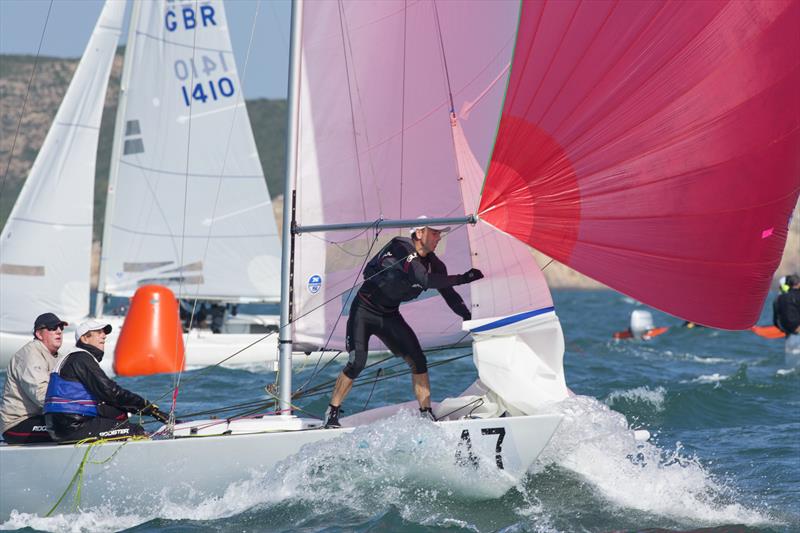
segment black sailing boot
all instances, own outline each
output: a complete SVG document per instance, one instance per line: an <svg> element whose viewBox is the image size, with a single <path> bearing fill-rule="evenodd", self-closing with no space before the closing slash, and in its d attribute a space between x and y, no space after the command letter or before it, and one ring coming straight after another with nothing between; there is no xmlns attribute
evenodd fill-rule
<svg viewBox="0 0 800 533"><path fill-rule="evenodd" d="M434 422L438 421L437 420L433 413L433 412L430 406L425 408L421 408L419 409L421 418Z"/></svg>
<svg viewBox="0 0 800 533"><path fill-rule="evenodd" d="M325 413L325 423L324 428L340 428L341 426L340 421L339 423L340 406L334 406L330 404L329 405Z"/></svg>

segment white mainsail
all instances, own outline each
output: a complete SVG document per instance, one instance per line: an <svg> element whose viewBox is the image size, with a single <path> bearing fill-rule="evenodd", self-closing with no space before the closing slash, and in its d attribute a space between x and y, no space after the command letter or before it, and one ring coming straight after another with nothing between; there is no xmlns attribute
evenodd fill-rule
<svg viewBox="0 0 800 533"><path fill-rule="evenodd" d="M115 129L117 151L113 154L99 291L117 295L131 295L142 284L153 283L169 286L178 296L234 302L279 300L280 247L272 207L258 155L232 50L224 8L221 1L177 2L162 0L141 3L127 54L132 54L124 109Z"/></svg>
<svg viewBox="0 0 800 533"><path fill-rule="evenodd" d="M90 269L96 151L106 89L121 30L125 8L125 0L114 0L106 3L64 98L26 181L0 236L0 323L4 332L29 332L34 318L45 311L53 312L71 322L87 316L89 311Z"/></svg>

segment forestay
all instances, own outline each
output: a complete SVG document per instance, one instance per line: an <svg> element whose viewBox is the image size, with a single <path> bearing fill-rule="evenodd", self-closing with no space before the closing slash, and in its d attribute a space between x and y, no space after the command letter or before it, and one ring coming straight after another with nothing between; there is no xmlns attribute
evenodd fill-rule
<svg viewBox="0 0 800 533"><path fill-rule="evenodd" d="M784 247L789 219L800 192L800 2L784 0L742 2L524 2L508 93L479 212L481 219L587 275L648 304L691 321L722 328L741 329L756 323Z"/></svg>
<svg viewBox="0 0 800 533"><path fill-rule="evenodd" d="M128 49L130 71L123 113L116 126L117 141L109 190L107 227L103 242L103 280L106 292L130 296L140 284L155 283L171 287L177 294L232 301L277 300L279 296L280 247L272 207L254 140L230 41L224 7L220 1L178 2L164 0L141 3Z"/></svg>
<svg viewBox="0 0 800 533"><path fill-rule="evenodd" d="M42 312L50 311L71 322L87 316L89 311L90 272L96 151L106 89L122 26L125 4L123 0L115 0L106 3L63 100L0 237L0 321L3 331L12 332L30 331L33 318Z"/></svg>
<svg viewBox="0 0 800 533"><path fill-rule="evenodd" d="M299 135L296 219L300 226L386 219L412 219L424 214L430 217L454 217L474 213L495 136L514 45L519 5L514 2L470 2L468 10L454 2L380 2L316 2L304 11L299 104ZM293 289L295 340L341 348L350 300L362 279L361 267L387 240L396 235L408 236L408 230L383 230L376 242L374 231L342 231L297 235ZM528 247L480 223L476 228L456 227L440 244L436 252L452 273L462 273L474 265L487 275L480 283L457 288L476 318L508 314L520 310L552 306L550 294ZM403 306L404 316L425 346L441 346L464 338L460 319L448 309L436 291L431 291ZM381 348L376 338L371 349Z"/></svg>

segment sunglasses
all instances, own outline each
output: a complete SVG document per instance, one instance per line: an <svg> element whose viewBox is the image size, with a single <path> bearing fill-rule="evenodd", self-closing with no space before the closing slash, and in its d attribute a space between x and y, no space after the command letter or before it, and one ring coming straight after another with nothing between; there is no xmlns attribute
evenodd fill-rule
<svg viewBox="0 0 800 533"><path fill-rule="evenodd" d="M45 329L52 332L58 330L64 331L64 326L61 324L58 325L54 326L47 326L39 329Z"/></svg>

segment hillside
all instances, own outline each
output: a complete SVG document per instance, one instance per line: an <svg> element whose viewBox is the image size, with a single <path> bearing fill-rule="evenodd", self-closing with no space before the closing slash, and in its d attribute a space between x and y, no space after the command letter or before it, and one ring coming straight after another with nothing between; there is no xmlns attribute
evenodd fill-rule
<svg viewBox="0 0 800 533"><path fill-rule="evenodd" d="M2 55L0 59L0 159L3 175L0 185L0 223L4 224L41 145L77 65L77 60L70 60L40 57L26 104L25 95L34 65L34 57ZM255 99L246 102L260 158L273 199L281 193L286 131L286 100ZM94 232L96 241L102 234L102 230L110 155L123 48L119 49L116 57L104 109L97 160L95 193ZM604 286L538 253L537 258L551 287L599 288ZM778 276L800 271L800 211L796 208L783 260L777 272ZM276 218L280 226L282 205L280 200L275 202ZM24 105L24 112L21 125L19 119ZM15 149L9 161L12 144Z"/></svg>
<svg viewBox="0 0 800 533"><path fill-rule="evenodd" d="M34 57L2 55L0 59L0 160L3 164L3 174L9 169L0 187L0 220L4 224L49 128L77 65L78 60L39 58L35 75L26 104L25 95L34 65ZM286 100L257 99L247 101L248 112L252 123L256 142L270 192L273 196L282 190L286 127ZM115 60L104 107L96 165L94 224L95 240L102 236L102 229L113 133L112 129L116 114L123 48L119 48ZM9 154L13 144L14 153L9 163ZM24 104L24 113L21 125L19 119ZM19 124L19 133L15 135Z"/></svg>

